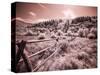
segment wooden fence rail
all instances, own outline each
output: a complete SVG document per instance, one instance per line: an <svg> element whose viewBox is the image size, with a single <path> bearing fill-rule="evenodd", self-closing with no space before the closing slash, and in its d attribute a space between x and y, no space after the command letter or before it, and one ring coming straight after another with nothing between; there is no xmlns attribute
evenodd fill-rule
<svg viewBox="0 0 100 75"><path fill-rule="evenodd" d="M55 39L50 40L52 39L45 39L43 40L23 40L27 43L26 44L32 43L36 43L49 41L53 41ZM19 44L19 41L16 41L16 45Z"/></svg>
<svg viewBox="0 0 100 75"><path fill-rule="evenodd" d="M47 50L53 47L54 47L54 46L55 45L48 47L41 50L27 57L30 58L39 54L46 51ZM24 60L22 59L18 62L22 62Z"/></svg>
<svg viewBox="0 0 100 75"><path fill-rule="evenodd" d="M28 73L29 72L33 71L31 62L30 62L29 58L36 55L41 53L49 49L51 47L47 48L46 48L36 53L29 56L26 55L24 51L25 49L26 44L33 43L43 42L48 41L52 41L50 40L29 40L25 41L23 40L20 42L17 41L16 44L18 47L18 51L16 55L16 62L15 60L16 64L16 68L18 64L18 63L22 61L24 61L25 64L27 68ZM22 56L22 60L20 60L21 58Z"/></svg>

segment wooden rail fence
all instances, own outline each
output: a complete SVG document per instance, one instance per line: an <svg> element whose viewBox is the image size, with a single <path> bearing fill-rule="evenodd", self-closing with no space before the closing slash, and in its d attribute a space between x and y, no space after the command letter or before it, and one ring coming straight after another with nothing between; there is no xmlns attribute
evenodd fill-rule
<svg viewBox="0 0 100 75"><path fill-rule="evenodd" d="M18 50L16 54L16 66L17 68L18 63L24 61L25 64L27 68L27 71L30 72L34 71L34 72L38 70L45 62L55 54L59 51L56 49L56 48L60 48L58 47L57 47L58 41L58 39L46 39L44 40L29 40L25 41L23 40L19 42L17 40L16 45L18 46ZM29 56L26 55L24 51L26 46L26 44L33 43L45 42L46 41L55 41L56 42L53 46L49 47L48 47L33 54ZM41 53L46 51L47 50L53 48L51 47L55 47L55 48L55 51L49 56L39 65L36 65L38 66L34 69L33 70L32 65L29 59L30 58ZM75 38L75 37L71 39L70 40L76 39ZM22 60L21 58L22 56ZM69 40L68 39L68 41L69 41Z"/></svg>
<svg viewBox="0 0 100 75"><path fill-rule="evenodd" d="M21 62L24 61L25 64L28 72L32 72L32 71L35 71L35 69L38 69L36 68L33 70L32 65L29 59L30 57L33 57L33 56L40 54L40 53L45 52L47 50L52 47L49 47L39 51L29 56L27 56L24 51L25 49L26 44L29 44L29 43L38 43L38 42L52 41L52 40L27 40L27 41L22 40L21 42L19 42L17 41L16 44L18 46L18 50L16 54L16 61L15 62L16 62L16 68L19 62ZM23 58L21 59L21 57ZM53 47L53 46L52 46ZM37 67L38 67L38 66Z"/></svg>

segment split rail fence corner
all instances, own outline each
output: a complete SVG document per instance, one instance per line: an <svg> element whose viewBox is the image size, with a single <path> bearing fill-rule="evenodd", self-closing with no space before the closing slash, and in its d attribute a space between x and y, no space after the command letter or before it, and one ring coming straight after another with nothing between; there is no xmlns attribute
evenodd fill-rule
<svg viewBox="0 0 100 75"><path fill-rule="evenodd" d="M32 65L29 59L31 57L39 54L46 51L48 48L46 48L35 53L29 56L26 55L24 51L26 46L26 44L33 43L43 42L48 41L52 41L50 40L29 40L25 41L23 40L20 42L16 42L16 44L18 48L18 52L16 54L16 62L15 60L16 64L16 68L18 64L18 63L24 61L25 64L28 72L30 72L34 71L35 72L41 65L39 67L39 65L34 69L33 70ZM22 56L22 61L21 59Z"/></svg>

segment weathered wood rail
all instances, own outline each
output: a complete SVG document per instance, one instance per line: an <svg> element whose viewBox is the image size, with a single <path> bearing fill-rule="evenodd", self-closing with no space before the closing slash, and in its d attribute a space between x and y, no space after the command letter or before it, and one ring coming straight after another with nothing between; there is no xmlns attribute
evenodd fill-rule
<svg viewBox="0 0 100 75"><path fill-rule="evenodd" d="M51 41L51 39L46 39L42 40L25 40L26 44L31 43L36 43L40 42ZM16 46L19 42L21 41L16 41Z"/></svg>
<svg viewBox="0 0 100 75"><path fill-rule="evenodd" d="M24 61L25 65L26 65L27 69L28 72L32 72L33 70L32 65L29 59L29 58L39 54L43 52L44 52L50 48L50 47L44 49L33 54L29 56L26 55L24 51L25 49L26 44L33 43L43 42L48 41L53 41L49 39L48 40L44 39L46 40L29 40L25 41L23 40L20 42L17 41L16 44L18 46L18 50L16 54L16 62L15 60L16 64L16 68L18 64L18 63ZM21 58L22 56L22 60Z"/></svg>

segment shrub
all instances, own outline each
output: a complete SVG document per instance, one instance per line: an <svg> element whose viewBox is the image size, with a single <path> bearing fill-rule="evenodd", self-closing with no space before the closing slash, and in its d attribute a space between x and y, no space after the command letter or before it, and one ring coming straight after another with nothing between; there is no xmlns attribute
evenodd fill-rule
<svg viewBox="0 0 100 75"><path fill-rule="evenodd" d="M60 30L58 30L57 35L59 36L63 35L63 32Z"/></svg>
<svg viewBox="0 0 100 75"><path fill-rule="evenodd" d="M97 32L97 29L95 28L91 28L90 32L94 34L98 33Z"/></svg>
<svg viewBox="0 0 100 75"><path fill-rule="evenodd" d="M90 31L86 28L82 29L79 29L78 33L80 37L87 37L87 36L89 32Z"/></svg>
<svg viewBox="0 0 100 75"><path fill-rule="evenodd" d="M69 29L74 33L76 33L78 30L78 28L72 27Z"/></svg>
<svg viewBox="0 0 100 75"><path fill-rule="evenodd" d="M78 60L85 60L83 59L88 58L88 54L85 52L80 52L77 56Z"/></svg>
<svg viewBox="0 0 100 75"><path fill-rule="evenodd" d="M68 35L68 36L72 35L72 32L69 30L68 29L66 36Z"/></svg>
<svg viewBox="0 0 100 75"><path fill-rule="evenodd" d="M38 37L39 40L44 39L45 39L45 34L43 34L41 33Z"/></svg>
<svg viewBox="0 0 100 75"><path fill-rule="evenodd" d="M28 36L32 36L33 34L33 32L31 30L29 31L24 35Z"/></svg>
<svg viewBox="0 0 100 75"><path fill-rule="evenodd" d="M62 36L62 39L66 39L66 36Z"/></svg>
<svg viewBox="0 0 100 75"><path fill-rule="evenodd" d="M61 48L60 53L65 54L63 53L68 53L69 51L68 49L67 51L68 43L67 41L60 41L59 44L60 50Z"/></svg>
<svg viewBox="0 0 100 75"><path fill-rule="evenodd" d="M88 37L87 36L89 32L88 28L85 28L84 31L84 37Z"/></svg>
<svg viewBox="0 0 100 75"><path fill-rule="evenodd" d="M83 37L84 36L83 29L79 29L78 33L80 37Z"/></svg>
<svg viewBox="0 0 100 75"><path fill-rule="evenodd" d="M57 37L56 34L52 33L51 34L51 38L53 38L53 39Z"/></svg>
<svg viewBox="0 0 100 75"><path fill-rule="evenodd" d="M95 39L96 38L95 34L91 33L89 33L87 37L90 39Z"/></svg>
<svg viewBox="0 0 100 75"><path fill-rule="evenodd" d="M95 28L91 28L90 33L92 33L96 36L94 37L97 38L97 29Z"/></svg>

